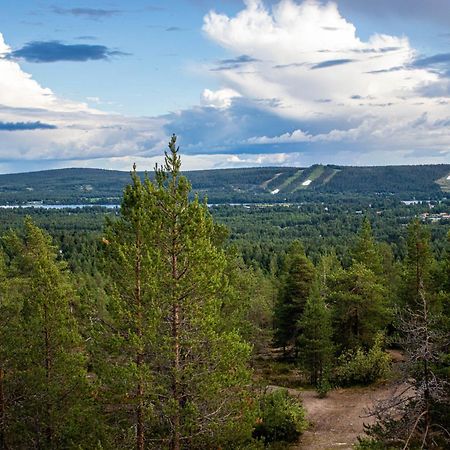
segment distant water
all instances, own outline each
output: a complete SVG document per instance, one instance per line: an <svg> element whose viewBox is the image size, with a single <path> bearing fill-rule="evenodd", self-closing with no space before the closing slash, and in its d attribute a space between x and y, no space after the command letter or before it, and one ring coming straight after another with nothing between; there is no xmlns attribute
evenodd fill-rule
<svg viewBox="0 0 450 450"><path fill-rule="evenodd" d="M110 209L116 209L120 208L120 204L44 204L37 202L36 203L18 204L0 205L0 209L10 209L29 208L53 210L72 209L79 209L96 207ZM294 203L263 203L215 203L207 204L208 207L214 207L228 205L228 206L241 207L248 209L255 207L280 206L292 206Z"/></svg>
<svg viewBox="0 0 450 450"><path fill-rule="evenodd" d="M27 208L46 209L50 210L73 209L77 209L97 207L105 208L110 209L117 209L121 205L113 204L54 204L50 205L37 203L31 204L24 204L20 205L16 204L10 205L0 205L0 209L10 209Z"/></svg>

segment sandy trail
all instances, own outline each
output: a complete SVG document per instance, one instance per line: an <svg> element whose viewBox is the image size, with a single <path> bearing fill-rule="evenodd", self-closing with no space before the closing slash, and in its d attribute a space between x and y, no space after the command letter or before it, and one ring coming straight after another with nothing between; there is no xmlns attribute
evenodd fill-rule
<svg viewBox="0 0 450 450"><path fill-rule="evenodd" d="M331 390L326 398L320 399L315 390L306 390L288 389L290 394L301 399L306 411L310 427L301 437L298 444L290 447L291 450L316 450L339 449L352 449L358 437L364 435L364 424L370 424L374 422L374 417L367 417L368 410L376 402L387 398L393 394L398 394L398 389L404 390L405 385L400 382L401 365L404 361L404 355L399 350L388 350L393 362L392 371L393 378L390 382L376 384L365 387L341 388ZM277 387L271 385L272 389Z"/></svg>
<svg viewBox="0 0 450 450"><path fill-rule="evenodd" d="M374 402L388 397L393 389L392 385L374 386L331 390L326 398L320 399L315 391L310 390L300 391L293 389L289 390L291 394L300 397L307 412L307 417L311 424L310 429L303 434L299 443L291 448L304 450L345 449L351 449L357 438L364 430L363 423L369 424L373 422L372 418L365 417L367 410Z"/></svg>

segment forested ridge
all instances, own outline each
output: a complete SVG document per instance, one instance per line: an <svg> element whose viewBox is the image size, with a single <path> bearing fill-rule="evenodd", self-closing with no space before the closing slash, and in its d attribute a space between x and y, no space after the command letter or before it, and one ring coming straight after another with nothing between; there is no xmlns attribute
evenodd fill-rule
<svg viewBox="0 0 450 450"><path fill-rule="evenodd" d="M315 165L308 168L280 167L203 170L187 172L185 174L192 184L194 192L207 196L210 203L244 202L267 202L300 201L307 199L316 199L322 194L336 194L393 195L406 200L413 198L423 200L443 198L450 189L450 165L354 167L329 165ZM17 174L0 175L0 204L40 201L47 203L118 203L123 189L129 179L129 173L109 170L72 168ZM141 172L139 175L142 180L145 174ZM150 179L154 175L149 173Z"/></svg>
<svg viewBox="0 0 450 450"><path fill-rule="evenodd" d="M79 198L67 192L80 184L88 195L120 196L121 209L91 208L56 210L37 208L4 209L0 214L1 243L0 272L0 449L113 449L117 448L194 449L235 449L290 448L313 423L308 423L308 412L291 391L313 390L323 400L331 391L359 386L393 386L392 393L367 411L371 421L357 444L359 449L446 448L450 445L450 226L450 205L439 185L450 171L449 165L399 168L343 168L335 166L316 166L306 169L247 169L183 174L174 135L162 166L147 178L133 168L131 174L96 170L97 185L91 171L72 169L70 181L66 171L0 177L3 194L34 185L26 199L53 201ZM248 205L207 205L195 192L225 189L238 181L247 191L280 189L299 200L280 204L259 202ZM416 177L416 194L428 194L429 203L405 204L394 193L413 194L411 177ZM54 190L45 197L30 197L48 190L51 184ZM400 362L393 361L393 354L401 355ZM264 193L273 200L277 194Z"/></svg>

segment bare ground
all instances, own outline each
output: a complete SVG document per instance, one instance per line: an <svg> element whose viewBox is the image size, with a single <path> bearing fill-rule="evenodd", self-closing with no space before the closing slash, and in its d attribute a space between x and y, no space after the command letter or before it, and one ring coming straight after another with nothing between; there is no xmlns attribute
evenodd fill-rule
<svg viewBox="0 0 450 450"><path fill-rule="evenodd" d="M387 397L392 390L392 386L382 385L362 388L337 389L329 392L328 396L322 399L318 397L316 392L311 390L299 391L291 390L291 394L296 394L302 399L311 427L302 436L298 445L291 449L315 450L334 449L351 449L358 436L363 434L364 430L363 424L373 423L373 419L367 416L367 410L376 401Z"/></svg>
<svg viewBox="0 0 450 450"><path fill-rule="evenodd" d="M352 449L354 444L358 442L356 437L364 435L364 424L370 424L374 422L374 418L368 417L367 413L374 403L388 397L399 388L399 384L393 379L390 383L378 384L365 387L342 388L331 390L325 398L319 398L315 390L288 389L290 394L301 399L306 411L310 427L301 437L298 444L290 447L291 450L316 450L339 449ZM400 351L389 351L393 361L393 373L397 373L398 367L405 359ZM273 389L277 386L269 386Z"/></svg>

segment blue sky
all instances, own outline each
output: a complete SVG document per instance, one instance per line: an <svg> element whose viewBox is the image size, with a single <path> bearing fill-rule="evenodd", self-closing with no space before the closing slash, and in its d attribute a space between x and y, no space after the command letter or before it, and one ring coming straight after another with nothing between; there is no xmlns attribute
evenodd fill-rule
<svg viewBox="0 0 450 450"><path fill-rule="evenodd" d="M151 169L160 158L169 136L174 132L179 136L185 169L278 165L303 166L318 163L363 165L384 164L450 163L450 5L447 0L383 0L364 2L357 0L318 1L310 0L187 0L71 1L23 0L19 3L0 0L0 173L63 167L98 167L128 170L135 160L141 169Z"/></svg>

